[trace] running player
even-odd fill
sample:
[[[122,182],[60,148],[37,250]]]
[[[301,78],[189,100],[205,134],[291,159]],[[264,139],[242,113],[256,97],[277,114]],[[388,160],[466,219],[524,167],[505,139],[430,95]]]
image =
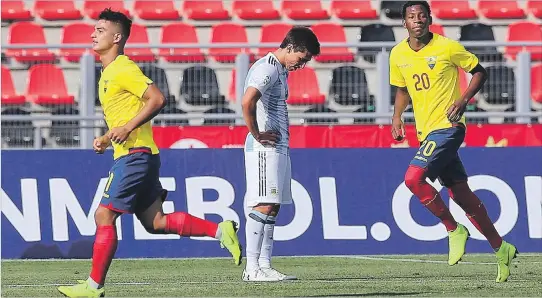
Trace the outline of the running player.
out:
[[[417,136],[421,143],[421,147],[410,164],[405,176],[405,182],[408,187],[420,200],[423,205],[442,221],[449,234],[449,266],[459,262],[464,254],[469,233],[463,225],[456,222],[436,189],[426,182],[426,177],[433,181],[437,178],[448,190],[451,198],[463,209],[474,226],[485,236],[496,253],[498,267],[497,282],[505,282],[510,274],[510,265],[517,252],[515,246],[504,241],[496,230],[483,204],[466,183],[468,177],[458,154],[458,150],[463,142],[466,130],[464,113],[469,100],[478,92],[487,78],[487,74],[476,56],[469,52],[459,43],[429,31],[429,26],[432,22],[430,7],[426,1],[407,1],[403,7],[403,24],[410,36],[398,44],[392,49],[390,56],[390,83],[398,88],[395,99],[395,109],[392,121],[392,134],[395,140],[404,139],[404,125],[401,117],[411,98],[415,117]],[[473,76],[467,89],[462,95],[459,88],[458,71],[470,72]]]

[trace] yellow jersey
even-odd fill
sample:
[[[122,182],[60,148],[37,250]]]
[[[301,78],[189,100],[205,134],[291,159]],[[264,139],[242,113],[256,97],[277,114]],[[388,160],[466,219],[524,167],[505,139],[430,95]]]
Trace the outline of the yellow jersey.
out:
[[[452,127],[452,123],[447,118],[446,113],[450,106],[461,97],[458,67],[469,73],[479,62],[478,58],[473,54],[467,51],[460,43],[437,34],[433,33],[433,37],[429,43],[418,51],[411,50],[406,38],[392,49],[390,55],[390,84],[399,87],[407,87],[412,103],[416,126],[418,140],[423,141],[429,133],[435,130]],[[465,125],[465,116],[459,121]]]
[[[105,120],[109,129],[125,125],[141,111],[145,104],[142,98],[149,85],[154,82],[143,74],[139,67],[125,55],[120,55],[102,71],[99,83],[99,97],[101,105],[103,109]],[[113,143],[114,153],[114,160],[128,154],[131,148],[147,147],[151,150],[152,154],[158,154],[158,149],[153,138],[151,123],[148,122],[131,132],[128,138],[124,144],[117,144]]]

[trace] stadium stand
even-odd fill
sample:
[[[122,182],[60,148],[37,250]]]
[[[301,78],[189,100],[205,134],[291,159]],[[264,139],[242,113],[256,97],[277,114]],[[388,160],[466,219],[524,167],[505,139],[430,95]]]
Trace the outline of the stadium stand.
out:
[[[190,105],[198,106],[217,105],[221,105],[225,103],[225,97],[221,94],[216,74],[213,69],[203,66],[195,66],[184,69],[181,79],[182,81],[179,94],[184,102]]]
[[[83,9],[85,15],[92,19],[97,19],[100,13],[104,8],[108,7],[115,11],[119,11],[130,17],[133,15],[125,8],[123,0],[115,0],[107,1],[105,4],[103,0],[85,0]]]
[[[266,24],[262,25],[261,30],[260,39],[260,43],[274,43],[281,44],[282,40],[286,34],[293,26],[289,24],[279,23],[272,23],[270,24]],[[275,50],[271,48],[258,48],[258,56],[265,56],[269,52]]]
[[[320,93],[320,90],[315,70],[309,67],[304,68],[290,73],[288,77],[289,95],[287,103],[291,105],[300,105],[323,104],[325,103],[326,99],[325,95]]]
[[[146,20],[178,20],[180,17],[179,11],[175,7],[173,0],[136,0],[134,3],[134,11],[136,16],[141,19]]]
[[[9,27],[8,38],[8,44],[12,45],[23,44],[37,44],[46,45],[45,34],[43,28],[38,24],[31,22],[18,22],[13,24]],[[47,49],[34,49],[28,50],[24,49],[8,49],[5,54],[9,57],[13,57],[17,62],[28,63],[39,61],[40,62],[55,62],[55,55]]]
[[[55,21],[56,20],[77,20],[82,18],[81,12],[76,8],[73,0],[61,0],[57,1],[53,0],[36,0],[34,3],[34,11],[36,15],[45,20]]]
[[[391,19],[401,19],[402,17],[402,3],[398,1],[381,1],[381,8],[382,12],[384,12],[385,16]]]
[[[91,25],[86,23],[71,23],[65,25],[62,29],[61,44],[65,45],[72,44],[88,44],[89,38],[93,32],[95,28]],[[91,51],[90,47],[86,49],[82,48],[60,48],[60,54],[66,61],[75,63],[79,61],[83,53],[87,50]],[[97,63],[99,60],[98,55],[94,55]]]
[[[1,91],[2,89],[1,102],[2,106],[9,105],[25,105],[26,100],[24,95],[17,94],[14,86],[12,77],[11,72],[8,68],[2,65],[1,72]]]
[[[27,120],[17,121],[9,121],[1,120],[1,127],[2,143],[9,147],[13,147],[17,148],[22,147],[33,147],[34,139],[34,127],[31,121]],[[8,115],[24,115],[28,116],[32,113],[19,107],[9,107],[2,109],[1,116]]]
[[[459,41],[489,41],[494,42],[495,40],[494,34],[491,26],[483,24],[477,23],[469,23],[471,24],[464,25],[460,27],[460,36]],[[465,47],[470,51],[477,55],[481,61],[490,61],[495,62],[502,61],[503,57],[496,47],[492,46],[486,47]]]
[[[224,8],[222,1],[206,0],[184,0],[183,3],[183,10],[188,18],[194,20],[225,20],[230,19],[230,15],[228,11]]]
[[[126,55],[130,56],[133,61],[140,62],[153,62],[157,59],[151,49],[147,48],[126,48],[125,51]],[[126,44],[149,44],[149,40],[147,31],[146,27],[140,24],[132,24],[131,33],[129,38]]]
[[[512,42],[513,41],[529,41],[540,42],[542,45],[542,29],[541,25],[531,22],[520,21],[510,24],[508,27],[508,35],[507,40]],[[525,49],[531,53],[531,59],[536,60],[542,60],[542,46],[530,46]],[[505,51],[509,58],[515,60],[517,54],[523,47],[507,46]]]
[[[282,10],[284,15],[293,20],[321,20],[328,19],[330,16],[327,11],[322,6],[320,0],[307,0],[303,1],[293,0],[282,0]]]
[[[160,41],[162,44],[175,43],[198,44],[198,39],[196,31],[193,25],[182,23],[170,23],[163,26],[161,30],[161,39]],[[159,49],[159,55],[164,58],[167,62],[192,63],[205,63],[206,58],[199,48],[172,48],[170,49],[164,48]],[[178,34],[178,32],[183,32],[183,34]]]
[[[246,20],[276,20],[280,18],[280,14],[278,10],[274,8],[273,2],[270,0],[257,1],[241,0],[235,0],[232,5],[233,5],[232,9],[235,15],[241,19]]]
[[[392,27],[387,25],[381,24],[370,24],[361,28],[361,32],[359,36],[359,42],[373,42],[377,41],[388,42],[392,42],[396,40],[394,32]],[[375,62],[376,53],[382,49],[379,48],[358,48],[358,55],[362,55],[365,60],[371,63]]]
[[[370,19],[377,19],[378,15],[377,11],[371,6],[371,2],[368,0],[353,0],[349,1],[337,0],[332,0],[330,9],[333,15],[340,19],[347,20]]]
[[[489,19],[521,19],[526,17],[524,10],[519,7],[517,0],[507,1],[500,1],[482,0],[478,1],[479,10],[483,16]]]
[[[2,1],[1,10],[1,19],[4,21],[17,21],[30,20],[32,17],[30,10],[26,9],[23,0],[10,0],[8,1]]]
[[[346,37],[342,26],[338,24],[328,23],[317,23],[319,24],[312,25],[311,28],[318,38],[321,43],[327,42],[340,43],[346,43]],[[322,48],[320,55],[315,58],[316,61],[325,63],[326,62],[353,62],[355,58],[354,54],[349,51],[347,47],[341,47],[337,48]]]
[[[468,0],[458,0],[454,1],[430,1],[432,11],[435,16],[440,19],[447,20],[470,19],[477,18],[477,14],[475,10],[471,8]]]
[[[358,105],[367,104],[371,98],[367,82],[366,75],[363,69],[355,66],[341,66],[333,69],[331,76],[331,80],[329,93],[330,99],[333,99],[337,103],[341,105]]]
[[[34,65],[29,69],[28,80],[27,99],[32,102],[39,105],[46,106],[71,105],[74,104],[74,96],[68,94],[63,73],[61,69],[54,65],[48,64],[41,64],[37,65]]]
[[[246,32],[244,26],[238,24],[230,23],[222,23],[213,25],[212,30],[212,34],[211,43],[215,44],[222,43],[247,43],[248,41]],[[223,63],[231,63],[235,62],[237,54],[242,52],[249,53],[251,49],[245,48],[211,48],[209,51],[210,56],[217,61]],[[254,57],[251,53],[251,60],[254,60]]]

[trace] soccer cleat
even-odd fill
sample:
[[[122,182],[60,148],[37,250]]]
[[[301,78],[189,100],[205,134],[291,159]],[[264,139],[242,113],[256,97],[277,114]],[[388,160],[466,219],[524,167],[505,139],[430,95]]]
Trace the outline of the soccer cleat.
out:
[[[467,240],[469,236],[469,233],[465,226],[458,223],[457,228],[453,231],[449,232],[449,257],[448,264],[451,266],[457,264],[462,258],[465,253],[465,249]]]
[[[506,282],[510,274],[510,265],[513,259],[516,258],[518,252],[515,246],[506,242],[505,243],[504,239],[499,249],[496,253],[496,257],[498,262],[498,274],[495,282]]]
[[[220,244],[222,248],[226,248],[232,255],[236,266],[241,264],[242,255],[241,250],[242,250],[237,234],[237,224],[232,221],[228,220],[220,223],[219,227],[221,231]]]
[[[297,280],[297,277],[295,276],[286,275],[280,272],[275,269],[271,268],[261,268],[261,272],[262,271],[269,277],[276,278],[280,281],[291,280]]]
[[[258,269],[250,271],[244,270],[243,273],[242,277],[243,281],[250,282],[277,282],[281,280],[277,277],[274,277],[268,276],[265,272],[258,268]]]
[[[78,280],[78,284],[71,286],[61,286],[57,288],[60,293],[67,297],[105,297],[105,292],[104,288],[99,289],[95,289],[89,286],[88,282],[83,280]]]

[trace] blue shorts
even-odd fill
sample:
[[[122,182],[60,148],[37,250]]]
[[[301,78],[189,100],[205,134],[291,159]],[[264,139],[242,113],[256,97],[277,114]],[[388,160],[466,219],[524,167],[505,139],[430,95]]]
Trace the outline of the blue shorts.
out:
[[[459,156],[458,151],[465,138],[465,126],[458,125],[450,128],[438,130],[431,132],[421,144],[420,148],[409,165],[419,167],[425,169],[427,176],[432,182],[438,178],[441,184],[447,188],[458,182],[467,181],[468,177]]]
[[[158,154],[153,155],[150,149],[146,148],[135,148],[130,150],[130,154],[121,157],[116,160],[110,171],[108,180],[100,204],[105,207],[114,211],[124,213],[138,213],[144,211],[156,201],[159,197],[164,200],[167,193],[162,187],[159,180],[160,158]]]

